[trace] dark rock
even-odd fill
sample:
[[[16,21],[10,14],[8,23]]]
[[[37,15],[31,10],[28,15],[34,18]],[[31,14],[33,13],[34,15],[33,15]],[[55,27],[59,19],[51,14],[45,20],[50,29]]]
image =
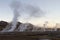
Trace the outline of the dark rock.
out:
[[[9,23],[4,21],[0,21],[0,31],[8,25]]]

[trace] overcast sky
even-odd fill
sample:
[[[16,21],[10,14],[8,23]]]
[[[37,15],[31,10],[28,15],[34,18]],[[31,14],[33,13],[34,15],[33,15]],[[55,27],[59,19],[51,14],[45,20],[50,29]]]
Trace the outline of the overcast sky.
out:
[[[44,23],[42,22],[47,21],[55,23],[56,21],[56,23],[60,23],[60,0],[20,0],[20,2],[33,5],[37,6],[42,9],[45,13],[45,16],[35,19],[31,19],[31,23],[35,24]],[[12,0],[0,0],[0,20],[8,21],[8,22],[12,20],[13,16],[13,11],[10,7],[10,2],[11,4]],[[19,21],[23,21],[21,20],[19,19]]]

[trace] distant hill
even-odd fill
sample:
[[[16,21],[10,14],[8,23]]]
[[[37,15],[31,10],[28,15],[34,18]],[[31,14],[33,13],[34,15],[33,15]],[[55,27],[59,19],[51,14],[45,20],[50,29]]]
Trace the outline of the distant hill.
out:
[[[28,32],[33,30],[34,31],[40,30],[41,28],[42,27],[38,27],[30,23],[24,23],[18,22],[15,29],[14,30],[14,31],[18,31],[23,30]],[[10,22],[2,21],[0,21],[0,31],[6,28],[8,28],[5,30],[9,29],[10,31],[11,27],[9,26],[12,26],[12,22],[8,23]],[[21,25],[22,25],[22,26],[21,27]],[[24,28],[25,28],[25,29],[24,30]]]
[[[15,29],[16,31],[22,23],[22,25],[27,25],[27,27],[25,31],[29,31],[33,30],[34,25],[30,23],[24,23],[18,22]],[[7,27],[13,25],[11,23],[4,21],[0,21],[0,31]]]

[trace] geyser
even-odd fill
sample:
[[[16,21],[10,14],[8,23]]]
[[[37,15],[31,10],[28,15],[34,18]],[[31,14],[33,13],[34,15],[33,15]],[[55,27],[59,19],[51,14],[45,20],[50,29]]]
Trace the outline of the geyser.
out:
[[[11,24],[12,25],[2,31],[3,32],[8,31],[6,32],[11,32],[15,30],[16,26],[18,21],[17,22],[19,15],[18,9],[20,8],[20,3],[19,2],[15,0],[16,1],[13,1],[11,5],[10,5],[13,11],[14,15],[14,16]],[[10,27],[10,30],[9,28]],[[8,30],[7,31],[7,29],[8,29]]]
[[[19,14],[18,10],[20,6],[19,2],[18,1],[14,1],[11,5],[12,8],[14,12],[14,17],[12,23],[11,29],[7,31],[14,31],[16,27],[18,21],[17,20],[19,16]]]
[[[9,27],[1,31],[4,32],[11,32],[15,31],[16,25],[18,20],[19,14],[20,12],[20,17],[22,15],[23,16],[22,12],[23,13],[24,11],[25,15],[29,14],[27,15],[30,15],[28,17],[26,16],[24,18],[26,17],[27,19],[25,20],[29,21],[31,20],[27,20],[32,17],[33,17],[37,18],[35,17],[41,17],[45,14],[44,13],[39,7],[33,6],[29,4],[23,4],[16,0],[15,0],[10,4],[12,5],[10,5],[13,11],[14,15],[11,25],[12,26],[7,26]],[[18,27],[19,31],[23,31],[28,28],[26,27],[27,25],[26,24],[22,24]],[[9,30],[9,28],[10,28],[10,29]],[[8,30],[7,31],[7,29],[8,29]]]

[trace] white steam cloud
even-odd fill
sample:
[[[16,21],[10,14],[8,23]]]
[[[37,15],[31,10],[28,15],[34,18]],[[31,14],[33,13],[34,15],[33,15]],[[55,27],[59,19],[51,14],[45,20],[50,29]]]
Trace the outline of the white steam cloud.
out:
[[[36,17],[42,17],[44,13],[43,12],[39,7],[33,6],[29,4],[24,4],[16,0],[12,2],[11,7],[13,9],[14,12],[14,18],[13,17],[12,28],[10,29],[10,31],[13,31],[16,28],[17,20],[18,20],[19,14],[20,13],[20,17],[22,15],[23,16],[25,14],[25,15],[27,15],[27,16],[25,16],[24,18],[27,18],[26,20],[28,21],[30,21],[30,20],[28,20],[29,18],[34,17],[36,18]],[[22,14],[24,12],[24,14]],[[28,14],[28,15],[27,15]]]
[[[25,16],[24,18],[27,18],[26,20],[28,20],[29,18],[34,17],[36,18],[36,17],[42,17],[44,14],[43,11],[39,7],[33,6],[29,4],[24,4],[16,0],[13,1],[10,6],[13,11],[14,14],[14,16],[12,21],[12,26],[10,26],[12,28],[8,30],[4,30],[10,32],[10,31],[14,31],[16,27],[18,21],[18,18],[20,13],[20,16],[24,16],[24,14],[28,16]],[[23,12],[25,13],[23,14]],[[28,15],[27,14],[28,14]],[[8,28],[7,29],[8,29]]]

